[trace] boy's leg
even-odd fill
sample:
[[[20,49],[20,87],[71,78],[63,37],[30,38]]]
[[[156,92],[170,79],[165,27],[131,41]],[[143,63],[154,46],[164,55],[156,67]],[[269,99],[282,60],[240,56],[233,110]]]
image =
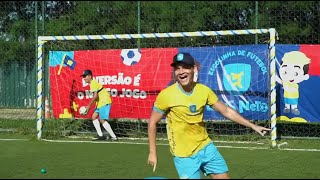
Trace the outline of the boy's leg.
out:
[[[199,179],[201,178],[200,169],[201,164],[197,156],[198,155],[194,155],[190,157],[174,157],[174,163],[180,179]]]
[[[97,118],[99,114],[97,114],[99,113],[95,111],[92,116],[92,121],[98,135],[98,136],[102,138],[103,136],[103,135],[100,125],[99,119]]]
[[[117,138],[112,129],[110,125],[107,120],[109,119],[110,110],[111,108],[111,104],[108,104],[100,108],[100,117],[102,125],[108,133],[109,133],[113,140],[116,140]]]
[[[201,156],[201,163],[204,165],[202,169],[206,175],[209,175],[213,178],[225,179],[229,179],[229,177],[227,173],[228,172],[228,168],[224,159],[214,144],[212,142],[206,146],[203,150]]]
[[[104,121],[103,124],[102,124],[105,129],[110,135],[113,140],[117,139],[117,138],[112,129],[110,125],[107,121]]]

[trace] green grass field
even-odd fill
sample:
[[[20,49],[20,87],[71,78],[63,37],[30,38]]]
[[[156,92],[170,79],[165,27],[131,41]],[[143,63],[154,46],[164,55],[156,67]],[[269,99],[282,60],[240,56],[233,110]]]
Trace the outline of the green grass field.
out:
[[[31,178],[48,178],[63,179],[68,178],[93,179],[97,178],[110,179],[140,179],[152,176],[159,176],[174,179],[178,178],[175,170],[170,152],[166,141],[158,141],[158,163],[156,172],[152,173],[152,167],[147,166],[148,146],[146,141],[136,141],[122,140],[113,143],[109,142],[94,142],[87,140],[79,141],[81,140],[53,141],[37,141],[33,136],[27,135],[21,135],[4,133],[0,133],[0,160],[1,164],[0,173],[0,178],[4,179]],[[221,153],[225,158],[229,167],[231,178],[248,179],[276,179],[280,178],[285,179],[301,179],[320,178],[319,166],[320,162],[319,140],[314,140],[314,143],[309,142],[306,144],[313,144],[316,149],[312,151],[304,149],[272,149],[261,146],[257,146],[252,148],[245,144],[239,145],[234,144],[224,145],[220,143],[216,143]],[[304,147],[303,143],[294,140],[291,144],[298,144]],[[41,168],[46,168],[47,173],[43,174],[40,172]]]

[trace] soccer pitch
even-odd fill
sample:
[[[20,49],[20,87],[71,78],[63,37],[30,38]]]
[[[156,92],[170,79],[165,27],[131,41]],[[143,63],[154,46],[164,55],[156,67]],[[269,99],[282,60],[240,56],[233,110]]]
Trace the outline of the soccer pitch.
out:
[[[152,167],[147,165],[148,151],[148,146],[147,141],[137,141],[121,140],[117,142],[94,142],[86,140],[82,141],[78,140],[54,141],[39,141],[26,135],[8,134],[0,134],[0,159],[1,163],[0,174],[0,178],[10,179],[23,178],[40,178],[44,179],[48,178],[63,179],[67,178],[94,179],[142,179],[147,177],[156,176],[165,177],[170,179],[174,179],[178,178],[173,163],[169,148],[166,141],[159,141],[157,149],[158,155],[158,163],[156,172],[152,172]],[[221,145],[217,142],[216,144],[221,153],[225,158],[229,167],[229,173],[231,178],[244,179],[275,179],[279,178],[298,179],[320,178],[320,173],[318,169],[320,154],[319,148],[314,150],[302,149],[273,149],[261,147],[249,147],[246,145]],[[40,173],[42,167],[46,169],[47,173]]]

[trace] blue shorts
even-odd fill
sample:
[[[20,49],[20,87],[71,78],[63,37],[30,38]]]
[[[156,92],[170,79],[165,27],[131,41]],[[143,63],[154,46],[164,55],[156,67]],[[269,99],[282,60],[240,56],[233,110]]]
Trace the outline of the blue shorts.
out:
[[[210,143],[198,152],[195,154],[189,157],[174,157],[174,163],[179,176],[182,179],[199,179],[201,178],[200,169],[205,175],[214,174],[222,174],[227,172],[228,168],[224,159],[216,147],[211,141]]]
[[[284,98],[285,104],[296,105],[298,104],[298,98]]]
[[[99,118],[104,120],[108,120],[109,118],[110,111],[111,107],[111,104],[107,104],[99,108],[96,108],[94,112],[98,113],[99,114]]]

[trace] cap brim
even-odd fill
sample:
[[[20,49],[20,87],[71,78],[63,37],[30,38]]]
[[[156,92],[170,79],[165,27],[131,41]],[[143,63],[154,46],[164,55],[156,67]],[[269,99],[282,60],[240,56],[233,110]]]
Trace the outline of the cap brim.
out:
[[[171,67],[175,67],[176,65],[180,63],[181,64],[183,64],[189,66],[194,66],[196,64],[190,64],[182,62],[177,62],[175,63],[171,63]]]

